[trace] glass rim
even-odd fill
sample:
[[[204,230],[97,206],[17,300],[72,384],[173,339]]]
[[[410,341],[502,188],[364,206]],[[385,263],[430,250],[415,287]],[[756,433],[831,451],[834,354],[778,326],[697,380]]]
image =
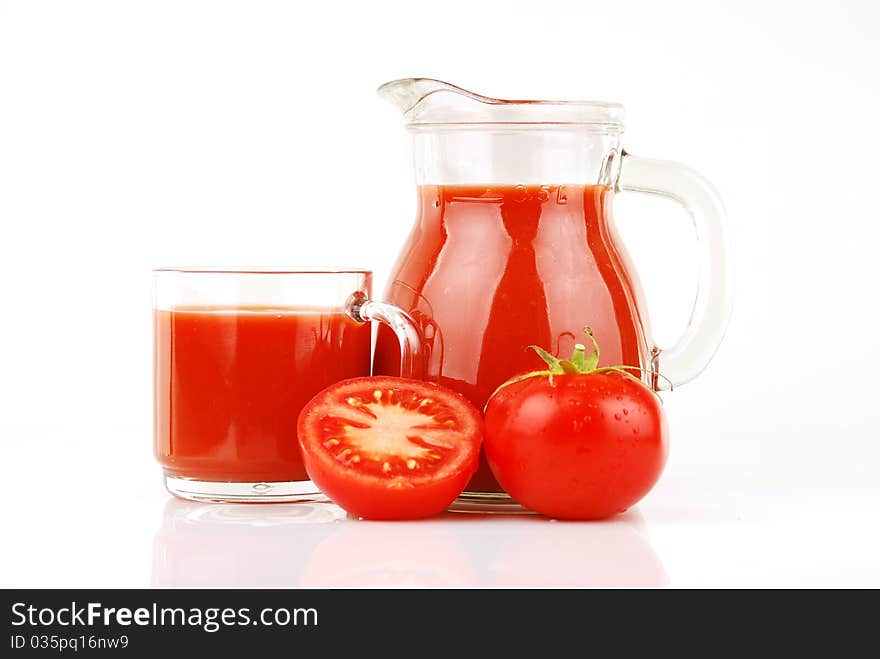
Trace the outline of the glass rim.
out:
[[[304,267],[300,268],[263,266],[240,267],[230,266],[182,266],[174,267],[165,266],[152,268],[152,274],[207,274],[230,275],[358,275],[371,275],[373,270],[365,268],[326,268]]]
[[[574,131],[600,133],[611,135],[620,135],[625,131],[622,123],[596,120],[598,121],[471,121],[449,122],[410,122],[404,127],[411,132],[451,132],[455,131],[494,132],[529,132]]]
[[[443,127],[462,126],[487,129],[494,127],[545,129],[562,126],[570,128],[581,126],[611,133],[622,133],[624,128],[625,108],[621,103],[591,100],[563,100],[507,99],[486,96],[443,81],[429,78],[407,78],[387,82],[378,88],[379,94],[390,101],[402,112],[409,128],[438,129]]]

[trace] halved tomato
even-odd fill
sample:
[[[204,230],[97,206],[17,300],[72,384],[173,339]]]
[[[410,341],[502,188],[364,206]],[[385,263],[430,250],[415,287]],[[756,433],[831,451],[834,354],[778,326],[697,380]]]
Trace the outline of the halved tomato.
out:
[[[362,377],[339,382],[318,393],[301,412],[298,422],[298,436],[307,472],[314,483],[331,499],[350,513],[366,519],[410,519],[430,516],[444,510],[462,491],[477,467],[483,432],[482,416],[473,405],[457,393],[432,383],[391,377]]]

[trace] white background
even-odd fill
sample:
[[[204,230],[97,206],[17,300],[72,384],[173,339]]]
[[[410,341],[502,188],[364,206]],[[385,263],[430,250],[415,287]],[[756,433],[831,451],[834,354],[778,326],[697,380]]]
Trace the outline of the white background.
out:
[[[174,531],[180,517],[206,546],[234,547],[234,556],[205,570],[206,584],[361,584],[506,585],[526,573],[530,584],[628,583],[624,575],[641,574],[626,546],[651,554],[644,585],[879,585],[877,343],[880,221],[876,199],[880,129],[878,6],[870,2],[517,2],[370,3],[226,1],[0,1],[0,494],[7,531],[0,553],[0,585],[172,585],[199,571],[174,552],[199,544]],[[674,449],[664,479],[631,516],[607,525],[556,525],[538,520],[443,520],[409,525],[341,524],[329,547],[318,525],[292,525],[289,506],[242,522],[240,511],[195,509],[167,500],[150,453],[151,377],[149,269],[155,265],[236,264],[373,267],[382,284],[414,217],[414,190],[401,118],[374,94],[379,83],[406,76],[438,77],[488,95],[518,98],[585,98],[623,102],[628,112],[625,146],[634,154],[685,161],[712,179],[725,200],[735,250],[736,304],[727,339],[701,379],[665,397]],[[670,203],[624,195],[614,203],[618,223],[643,278],[659,343],[670,344],[684,324],[693,292],[694,252],[687,217]],[[350,536],[363,542],[437,545],[435,532],[456,548],[433,559],[447,571],[428,573],[416,563],[392,573],[365,554],[345,556],[353,572],[284,570],[277,562],[252,560],[269,545],[297,547],[295,562],[328,566]],[[560,545],[603,553],[602,571],[554,575],[538,556]],[[278,534],[252,547],[241,529],[279,528]],[[485,553],[508,542],[510,552]]]

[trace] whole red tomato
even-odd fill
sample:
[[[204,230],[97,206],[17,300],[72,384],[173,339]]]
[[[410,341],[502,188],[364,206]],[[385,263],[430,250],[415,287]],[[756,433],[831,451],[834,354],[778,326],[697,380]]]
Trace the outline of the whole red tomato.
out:
[[[536,347],[550,368],[514,378],[499,389],[488,402],[485,417],[485,451],[490,468],[502,487],[523,506],[550,517],[566,519],[601,519],[624,511],[644,497],[657,481],[665,464],[668,450],[668,427],[659,399],[653,391],[636,378],[617,368],[597,368],[598,348],[594,343],[594,353],[584,357],[584,346],[578,344],[571,360],[561,361]]]

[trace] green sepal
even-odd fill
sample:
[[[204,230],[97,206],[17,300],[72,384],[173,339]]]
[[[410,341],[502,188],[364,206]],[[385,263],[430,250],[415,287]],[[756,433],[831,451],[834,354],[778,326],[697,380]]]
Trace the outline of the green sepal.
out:
[[[549,353],[538,345],[531,345],[527,348],[534,350],[549,367],[551,372],[560,374],[564,372],[559,359]]]
[[[573,361],[567,360],[560,360],[559,363],[563,373],[570,375],[582,374],[584,371],[576,365]]]
[[[548,370],[530,372],[514,377],[506,381],[497,387],[490,396],[484,406],[483,411],[485,413],[489,403],[499,391],[511,385],[535,377],[549,377],[552,384],[553,373]]]
[[[548,377],[551,385],[555,386],[553,378],[558,375],[572,375],[615,372],[628,377],[647,387],[646,383],[628,371],[637,371],[641,374],[649,372],[638,367],[621,365],[617,366],[598,367],[599,357],[599,347],[590,327],[584,327],[584,332],[592,345],[593,351],[586,356],[586,347],[582,344],[575,344],[571,358],[567,360],[560,360],[539,346],[531,344],[528,348],[534,350],[549,368],[545,370],[535,371],[516,376],[502,383],[490,396],[484,408],[484,413],[489,401],[501,390],[510,385],[535,377]],[[658,373],[651,373],[660,377],[669,382],[667,378]]]

